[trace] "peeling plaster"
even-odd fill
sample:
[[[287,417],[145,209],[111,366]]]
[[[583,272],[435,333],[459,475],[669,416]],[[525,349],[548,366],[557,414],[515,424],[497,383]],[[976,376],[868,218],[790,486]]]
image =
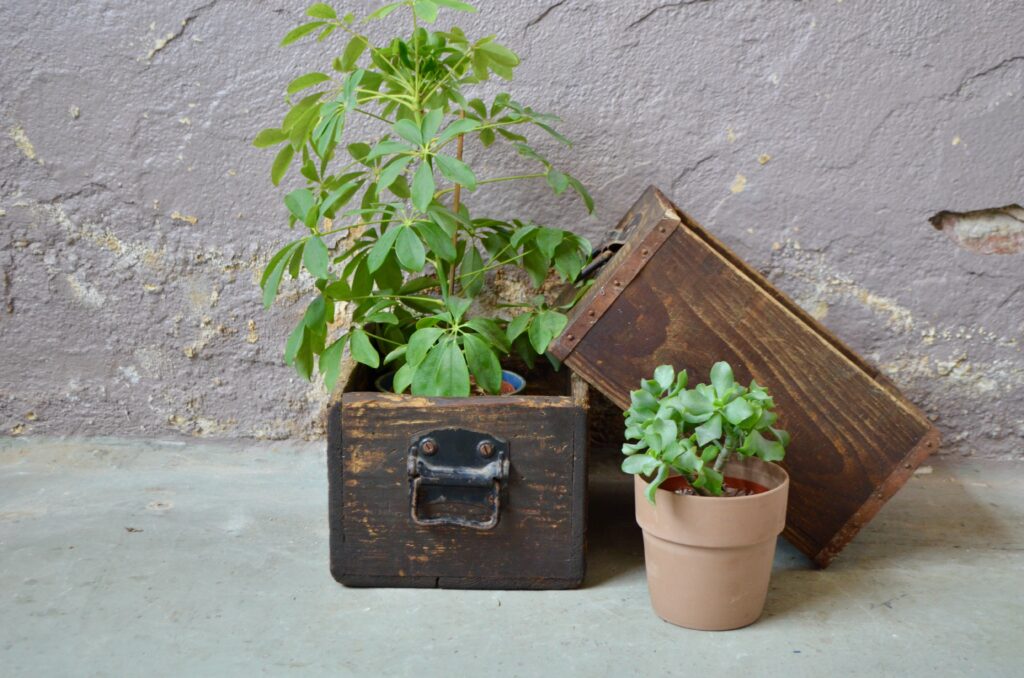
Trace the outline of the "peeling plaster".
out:
[[[1014,232],[974,223],[937,234],[921,225],[937,208],[965,209],[1020,201],[1024,193],[1020,148],[1024,148],[1020,3],[999,3],[981,14],[972,3],[882,3],[873,12],[857,12],[847,3],[638,0],[632,3],[510,0],[458,19],[473,36],[494,33],[525,58],[511,91],[526,104],[562,115],[561,130],[577,142],[570,150],[537,138],[540,150],[588,184],[597,200],[597,216],[587,218],[568,196],[553,197],[544,183],[483,189],[471,195],[474,210],[575,229],[597,243],[650,182],[669,190],[679,204],[753,265],[766,268],[781,287],[855,349],[878,364],[940,423],[945,453],[1024,457],[1024,352],[1024,278],[1017,255],[983,255],[974,248],[1017,249]],[[271,156],[249,145],[255,131],[281,122],[283,85],[302,71],[327,66],[323,44],[275,50],[284,31],[302,20],[303,6],[247,5],[245,40],[238,39],[238,6],[225,2],[85,4],[72,12],[53,0],[13,4],[0,32],[4,44],[18,44],[37,15],[46,16],[46,53],[14,50],[0,77],[5,94],[0,129],[11,140],[0,146],[0,355],[0,431],[161,434],[313,439],[321,435],[327,395],[321,383],[305,383],[281,362],[283,342],[310,299],[312,280],[287,281],[273,310],[262,311],[257,283],[264,263],[290,238],[280,197],[302,182],[294,172],[278,191],[266,179]],[[479,166],[481,177],[517,168],[518,156],[495,151]],[[521,280],[503,274],[494,278],[504,293],[526,293]],[[345,309],[339,309],[335,336],[345,328]],[[726,190],[742,175],[743,194]]]
[[[1024,208],[1016,204],[1004,207],[966,212],[939,212],[929,220],[935,228],[946,233],[952,241],[967,250],[981,254],[1018,254],[1024,251]]]

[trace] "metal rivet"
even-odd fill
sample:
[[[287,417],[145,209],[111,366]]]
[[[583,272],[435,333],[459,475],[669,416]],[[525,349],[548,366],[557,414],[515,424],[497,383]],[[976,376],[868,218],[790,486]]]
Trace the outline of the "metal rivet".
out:
[[[488,458],[492,456],[494,452],[493,444],[489,441],[484,440],[480,442],[477,447],[477,449],[480,455],[486,458]]]
[[[617,280],[615,280],[614,282],[613,280],[613,285],[616,287],[621,287],[621,282]]]
[[[590,309],[588,312],[588,316],[590,317],[594,317],[596,315],[596,311],[594,309]]]
[[[641,252],[642,256],[648,256],[650,252],[648,249],[643,249]]]
[[[575,335],[573,334],[569,334],[568,333],[567,338],[570,341],[574,341],[575,339]]]
[[[435,440],[431,438],[427,438],[420,442],[420,450],[423,454],[428,455],[432,455],[437,452],[438,446]]]
[[[664,233],[666,232],[666,228],[664,227],[659,227],[659,229],[658,229],[660,233]]]

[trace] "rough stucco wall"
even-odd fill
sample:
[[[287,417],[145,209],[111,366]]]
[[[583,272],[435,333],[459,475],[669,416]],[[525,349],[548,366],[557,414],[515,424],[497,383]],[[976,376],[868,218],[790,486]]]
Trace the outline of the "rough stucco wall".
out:
[[[1024,3],[908,0],[880,3],[819,1],[482,1],[483,14],[459,22],[472,33],[495,32],[526,60],[512,89],[518,100],[564,116],[563,131],[579,142],[571,153],[549,150],[593,189],[598,215],[588,219],[571,199],[552,198],[543,185],[471,197],[477,206],[576,229],[595,238],[654,182],[905,389],[943,427],[946,452],[1024,458],[1024,255],[1012,237],[999,255],[962,244],[1007,234],[983,223],[937,231],[927,221],[937,211],[1000,207],[1024,199]],[[264,314],[255,284],[261,265],[287,237],[283,205],[267,179],[272,154],[247,145],[255,132],[280,120],[284,84],[297,74],[329,62],[321,45],[275,49],[279,37],[299,19],[306,2],[67,2],[13,0],[0,6],[0,425],[3,434],[72,433],[184,434],[267,438],[319,436],[324,388],[301,382],[280,360],[283,338],[302,312],[299,289],[287,287],[284,305]],[[508,155],[488,158],[488,169],[517,163]]]

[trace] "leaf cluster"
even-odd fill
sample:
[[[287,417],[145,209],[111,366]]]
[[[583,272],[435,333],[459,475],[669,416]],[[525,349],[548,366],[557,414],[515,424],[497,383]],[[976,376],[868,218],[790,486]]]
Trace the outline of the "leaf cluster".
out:
[[[746,387],[736,382],[731,366],[726,362],[718,362],[710,370],[710,383],[687,389],[688,376],[685,370],[675,373],[673,366],[663,365],[655,370],[654,378],[642,381],[641,389],[631,392],[631,406],[625,411],[627,443],[622,448],[625,459],[622,464],[623,472],[653,477],[647,488],[647,498],[654,504],[657,489],[673,472],[684,475],[697,492],[721,497],[723,481],[722,468],[732,453],[773,462],[783,460],[789,440],[788,432],[775,427],[777,416],[773,411],[774,402],[765,388],[753,381]]]
[[[315,35],[320,42],[338,33],[347,36],[343,47],[328,69],[298,75],[287,87],[288,110],[278,127],[260,131],[253,145],[278,148],[271,167],[271,181],[278,186],[295,167],[306,184],[283,197],[290,227],[303,233],[274,254],[260,279],[265,306],[273,304],[286,273],[293,279],[309,274],[318,292],[287,342],[285,357],[305,379],[311,378],[317,362],[329,388],[337,378],[341,355],[347,346],[356,361],[375,368],[385,365],[397,370],[394,389],[423,395],[464,396],[470,393],[469,374],[488,393],[500,392],[499,360],[514,351],[531,365],[566,324],[565,308],[549,308],[538,296],[510,321],[496,314],[470,317],[471,302],[483,292],[489,272],[506,265],[522,268],[538,291],[553,270],[566,282],[575,285],[591,254],[591,244],[571,232],[515,219],[500,219],[472,213],[460,193],[508,181],[544,180],[556,195],[572,189],[592,212],[594,202],[578,179],[560,170],[528,142],[527,130],[538,130],[562,144],[571,145],[553,126],[559,119],[518,103],[506,92],[487,100],[469,97],[468,90],[496,78],[510,81],[520,58],[492,36],[472,41],[460,28],[428,31],[441,9],[475,13],[475,7],[459,0],[405,0],[384,5],[360,21],[321,2],[308,7],[309,20],[286,34],[282,46]],[[506,147],[535,165],[537,171],[513,176],[479,176],[460,152],[466,140],[477,141],[475,148]],[[412,32],[374,46],[362,27],[408,9]],[[344,133],[354,117],[370,118],[380,129],[373,139],[347,140]],[[343,304],[353,311],[350,329],[332,342],[330,328]]]

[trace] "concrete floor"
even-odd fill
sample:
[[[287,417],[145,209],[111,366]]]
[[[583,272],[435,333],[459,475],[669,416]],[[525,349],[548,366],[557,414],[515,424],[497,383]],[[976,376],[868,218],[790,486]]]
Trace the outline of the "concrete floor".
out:
[[[649,609],[638,530],[633,523],[629,482],[603,470],[593,476],[589,566],[586,587],[578,592],[532,592],[345,589],[328,575],[325,470],[322,445],[271,444],[251,445],[148,441],[0,439],[0,676],[242,676],[283,674],[393,676],[610,676],[671,674],[749,676],[944,675],[1024,676],[1024,465],[937,461],[911,481],[828,570],[820,571],[781,541],[765,616],[753,627],[729,633],[696,633],[661,622]]]

